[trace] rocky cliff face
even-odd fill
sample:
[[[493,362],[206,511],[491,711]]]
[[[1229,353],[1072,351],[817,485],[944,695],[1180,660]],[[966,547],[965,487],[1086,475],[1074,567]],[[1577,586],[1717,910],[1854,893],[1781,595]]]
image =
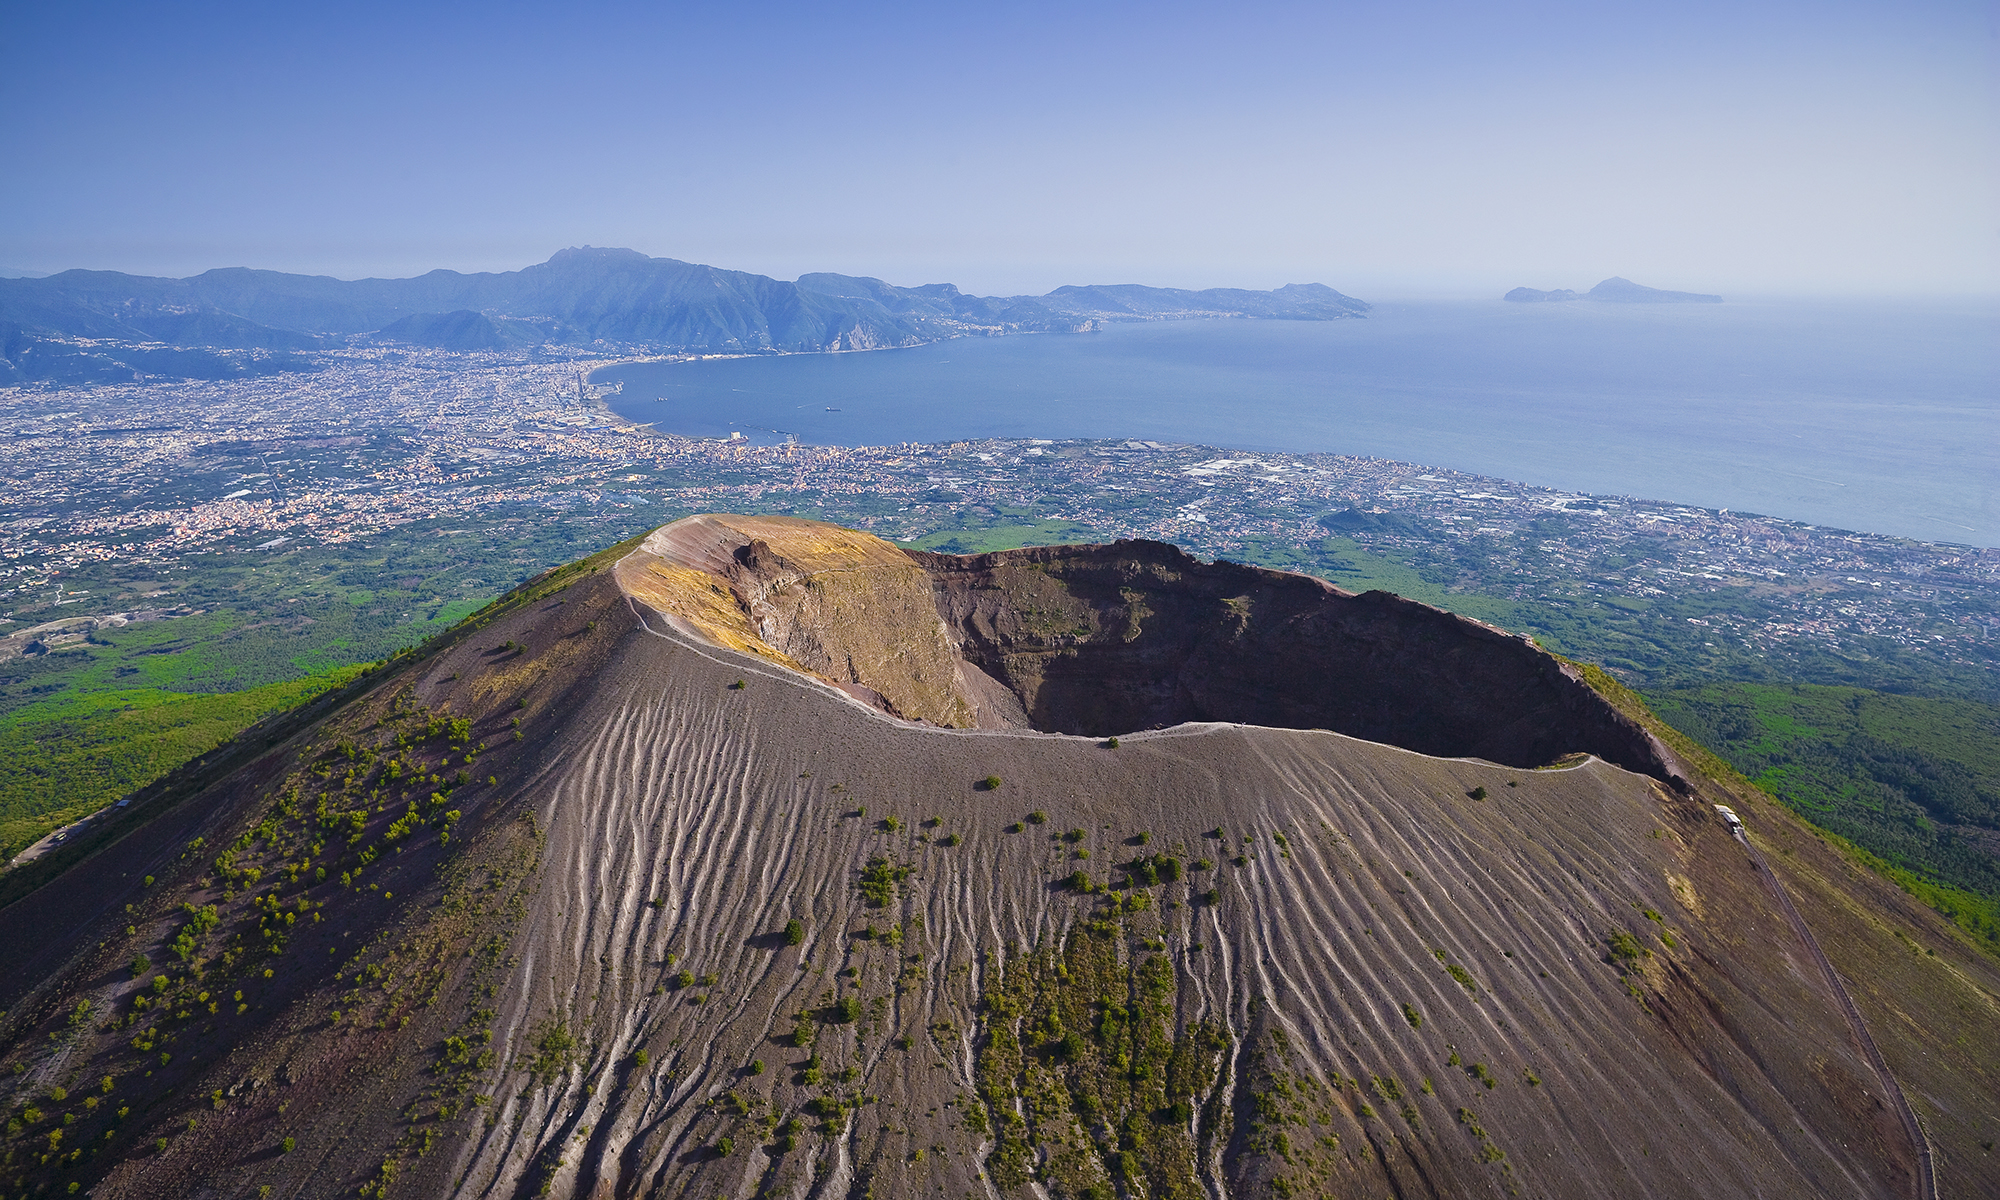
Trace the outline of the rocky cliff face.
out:
[[[1112,545],[1046,547],[969,557],[923,554],[915,557],[932,576],[941,612],[964,659],[1014,692],[1036,729],[1101,737],[1201,720],[1330,731],[1438,756],[1475,757],[1522,767],[1545,765],[1572,753],[1591,753],[1636,772],[1671,781],[1681,773],[1670,751],[1604,702],[1556,658],[1500,630],[1383,592],[1355,596],[1311,577],[1221,562],[1205,564],[1166,544],[1129,540]]]
[[[1379,591],[1359,597],[1307,576],[1220,562],[1206,565],[1170,545],[1137,540],[1106,546],[1047,547],[972,556],[904,552],[871,536],[791,518],[702,516],[658,530],[619,570],[689,632],[805,671],[895,715],[953,727],[1024,728],[1102,738],[1196,721],[1329,730],[1428,754],[1531,767],[1586,753],[1671,783],[1684,774],[1671,752],[1587,687],[1572,667],[1505,632]],[[683,572],[675,588],[655,586],[674,572]]]
[[[1749,789],[1698,774],[1688,794],[1613,763],[1619,728],[1570,695],[1561,665],[1503,634],[1383,597],[1352,597],[1296,577],[1197,563],[1139,542],[922,561],[856,532],[765,518],[705,517],[536,581],[448,636],[194,764],[0,892],[1,1192],[99,1196],[701,1196],[1207,1200],[1315,1195],[1912,1196],[1920,1161],[1834,991],[1766,880],[1794,895],[1928,1124],[1947,1194],[1990,1194],[2000,967]],[[1566,728],[1545,745],[1600,756],[1543,770],[1437,755],[1306,727],[1350,719],[1457,753],[1544,754],[1524,712]],[[1019,726],[1263,713],[1301,727],[1199,721],[1105,740]],[[1710,805],[1732,802],[1771,856],[1761,872]],[[982,688],[1015,700],[1014,728],[979,728]],[[1428,680],[1488,694],[1489,709],[1425,695]]]
[[[621,581],[683,629],[723,647],[751,652],[819,678],[893,715],[938,725],[969,726],[979,723],[978,708],[964,684],[962,666],[932,604],[929,579],[909,557],[879,538],[826,524],[781,517],[709,516],[692,517],[658,530],[617,566]]]

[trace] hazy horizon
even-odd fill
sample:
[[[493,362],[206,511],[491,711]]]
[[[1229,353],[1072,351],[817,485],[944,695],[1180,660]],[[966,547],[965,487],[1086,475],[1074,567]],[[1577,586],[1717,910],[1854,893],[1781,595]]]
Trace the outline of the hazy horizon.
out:
[[[308,12],[222,4],[169,10],[122,3],[14,10],[0,20],[0,102],[15,117],[7,181],[0,183],[0,265],[22,270],[104,269],[180,277],[234,265],[349,278],[518,269],[569,245],[614,246],[787,279],[815,270],[957,285],[974,294],[1039,294],[1067,283],[1137,282],[1193,288],[1317,281],[1363,297],[1476,296],[1515,286],[1586,288],[1614,273],[1657,287],[1752,295],[1985,295],[2000,289],[1993,12],[1980,4],[1785,4],[1615,11],[1584,4],[1257,7],[1224,13],[1194,6],[1023,7],[981,12],[889,5],[858,13],[788,5],[756,12],[604,4],[555,14],[449,5]]]
[[[1365,301],[1383,302],[1492,300],[1516,286],[1584,291],[1618,273],[1587,278],[1492,281],[1485,288],[1459,281],[1428,288],[1413,279],[1388,277],[1374,282],[1319,278],[1252,279],[1218,283],[1205,278],[1063,278],[1062,282],[1003,292],[966,287],[953,278],[887,278],[883,281],[900,288],[949,283],[971,294],[1001,296],[1041,296],[1065,286],[1136,285],[1193,290],[1224,288],[1271,290],[1291,284],[1320,283]],[[2000,282],[1984,290],[1832,291],[1770,291],[1732,292],[1724,300],[1733,304],[1844,303],[1889,300],[1901,303],[1973,304],[1983,306],[2000,303]],[[466,274],[512,272],[548,261],[546,256],[513,265],[477,268],[428,268],[405,275],[339,275],[328,272],[283,272],[347,280],[412,278],[437,269],[460,271]],[[241,268],[285,271],[251,262],[224,263],[179,275],[155,277],[190,278],[206,271]],[[1668,286],[1649,276],[1632,282],[1678,290],[1703,290],[1703,280],[1680,280]],[[36,278],[62,273],[58,271],[25,272],[0,264],[0,278]],[[829,268],[812,267],[787,273],[751,272],[786,282]],[[833,272],[866,278],[873,274],[862,267]],[[746,269],[723,261],[698,264],[734,271]],[[660,253],[651,257],[697,262],[679,255]],[[85,267],[68,269],[120,271],[119,267]],[[551,255],[563,249],[592,248],[587,246],[567,246],[551,251]],[[145,272],[125,271],[140,277]]]

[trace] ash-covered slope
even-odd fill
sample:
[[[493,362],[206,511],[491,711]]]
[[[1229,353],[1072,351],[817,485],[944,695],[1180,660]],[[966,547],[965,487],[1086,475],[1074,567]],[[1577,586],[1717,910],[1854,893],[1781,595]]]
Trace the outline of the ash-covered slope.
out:
[[[410,658],[171,782],[0,913],[0,1082],[13,1114],[0,1190],[86,1186],[97,1196],[274,1194],[850,1196],[1733,1195],[1911,1196],[1919,1158],[1822,971],[1710,801],[1593,757],[1545,770],[1439,757],[1323,731],[1205,722],[1099,740],[1018,728],[941,728],[884,714],[930,700],[998,711],[999,675],[964,673],[984,645],[1054,662],[1047,640],[956,633],[1057,611],[1041,591],[963,609],[960,588],[1009,560],[917,561],[868,536],[801,523],[708,517],[536,583],[432,653]],[[2000,971],[1765,803],[1732,795],[1843,974],[1931,1132],[1947,1192],[1991,1189],[1990,1127]],[[1523,644],[1415,620],[1437,644],[1409,651],[1473,670]],[[1151,554],[1130,545],[1049,556],[1066,594],[1088,595],[1083,574]],[[1161,567],[1122,610],[1158,612],[1174,588]],[[1284,607],[1269,597],[1249,603],[1249,630]],[[1370,613],[1366,599],[1331,593],[1332,612]],[[1191,612],[1207,574],[1180,566]]]

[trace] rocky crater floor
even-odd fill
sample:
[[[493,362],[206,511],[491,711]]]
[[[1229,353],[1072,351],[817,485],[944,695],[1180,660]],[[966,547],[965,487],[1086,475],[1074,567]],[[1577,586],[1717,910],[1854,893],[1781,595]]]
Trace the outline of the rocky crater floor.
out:
[[[2000,969],[1935,918],[1667,731],[1614,686],[1502,632],[1383,594],[1353,596],[1313,579],[1192,559],[1152,542],[937,557],[810,521],[695,517],[535,581],[447,637],[216,751],[0,891],[0,1094],[9,1110],[0,1192],[204,1195],[986,1197],[1918,1195],[1922,1148],[1901,1123],[1894,1093],[1910,1097],[1945,1194],[1994,1190]],[[1827,972],[1783,912],[1774,876],[1838,971],[1891,1074],[1872,1062]],[[1718,801],[1743,814],[1766,869],[1716,814]]]

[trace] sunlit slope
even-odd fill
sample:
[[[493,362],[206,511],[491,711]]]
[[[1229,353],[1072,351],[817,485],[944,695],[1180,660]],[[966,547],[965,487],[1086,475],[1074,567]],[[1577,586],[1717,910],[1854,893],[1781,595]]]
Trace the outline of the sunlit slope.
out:
[[[1301,1189],[1390,1183],[1407,1192],[1465,1196],[1514,1183],[1557,1194],[1903,1194],[1908,1151],[1885,1114],[1841,1110],[1872,1078],[1738,849],[1701,805],[1670,801],[1654,783],[1600,764],[1540,773],[1437,760],[1324,734],[1220,727],[1125,739],[1115,752],[1082,739],[900,728],[777,674],[745,676],[667,642],[633,653],[633,675],[674,681],[648,695],[617,686],[591,716],[598,727],[551,798],[547,877],[566,881],[526,926],[528,943],[549,948],[502,1017],[522,1044],[555,1018],[605,1037],[597,1071],[520,1099],[520,1132],[467,1151],[474,1176],[590,1134],[558,1173],[558,1190],[612,1181],[647,1192],[847,1189],[863,1171],[879,1192],[960,1191],[991,1175],[1039,1161],[1074,1194],[1130,1172],[1152,1192],[1192,1195],[1197,1179],[1233,1192],[1282,1177]],[[1096,883],[1127,876],[1110,865],[1156,854],[1216,864],[1156,887],[1084,895],[1063,882],[1080,868]],[[812,1117],[790,1154],[765,1155],[758,1116],[871,1094],[880,1100],[835,1113],[832,1137]],[[879,909],[862,894],[862,874],[873,860],[914,869]],[[809,1053],[781,1045],[802,1024],[818,1032],[812,1048],[822,1086],[801,1086]],[[765,1102],[739,1114],[701,1104],[728,1091]],[[1725,948],[1746,926],[1764,941],[1755,955]],[[1630,963],[1603,962],[1618,937],[1640,948]],[[967,1128],[967,1107],[1002,1132],[1001,1139]],[[681,967],[715,984],[675,990]],[[859,1001],[852,1025],[833,1007],[846,995]],[[787,921],[801,921],[804,943],[784,945]],[[732,1156],[701,1153],[729,1138]]]
[[[377,1193],[395,1195],[1054,1195],[1912,1195],[1914,1154],[1818,968],[1710,804],[1735,801],[1823,940],[1929,1129],[1947,1195],[1990,1190],[1993,1079],[2000,971],[1782,814],[1699,776],[1691,794],[1595,759],[1549,771],[1430,756],[1332,733],[1208,722],[1102,739],[914,724],[792,665],[798,654],[731,647],[715,629],[772,644],[726,573],[634,586],[650,551],[606,556],[538,581],[445,646],[394,665],[304,728],[264,730],[213,778],[191,770],[60,878],[0,911],[0,1095],[17,1115],[0,1181],[9,1192],[78,1182],[100,1196]],[[814,631],[806,604],[779,609],[815,638],[894,650],[934,627],[899,599],[906,626]],[[805,550],[736,530],[795,565]]]

